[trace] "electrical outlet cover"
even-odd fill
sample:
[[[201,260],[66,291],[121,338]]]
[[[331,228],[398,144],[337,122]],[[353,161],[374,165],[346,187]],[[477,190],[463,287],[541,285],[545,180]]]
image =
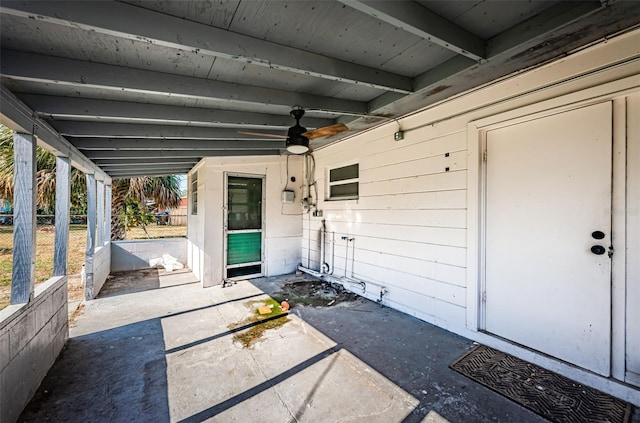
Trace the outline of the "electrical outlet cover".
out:
[[[295,192],[290,190],[286,190],[282,191],[282,203],[289,204],[293,203],[295,198]]]

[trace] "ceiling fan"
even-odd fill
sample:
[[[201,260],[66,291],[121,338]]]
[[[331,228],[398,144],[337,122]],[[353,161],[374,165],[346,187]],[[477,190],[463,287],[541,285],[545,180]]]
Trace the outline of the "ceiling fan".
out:
[[[289,114],[296,120],[296,124],[289,128],[287,136],[274,135],[270,134],[243,131],[239,131],[240,134],[286,139],[286,147],[287,151],[293,154],[304,154],[310,150],[309,141],[313,139],[334,135],[349,129],[345,124],[336,124],[309,131],[300,125],[300,119],[304,116],[305,112],[303,108],[299,106],[294,106]]]

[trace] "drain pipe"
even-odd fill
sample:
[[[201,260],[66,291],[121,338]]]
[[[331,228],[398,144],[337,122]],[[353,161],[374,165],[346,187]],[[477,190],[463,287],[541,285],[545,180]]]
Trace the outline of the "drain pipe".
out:
[[[320,273],[324,274],[325,272],[326,274],[325,268],[326,264],[325,259],[325,236],[326,230],[325,221],[323,218],[320,230]]]
[[[348,255],[349,243],[355,240],[353,239],[355,238],[350,238],[347,236],[341,236],[341,240],[346,241],[345,259],[344,274],[345,279],[347,277],[348,259]],[[353,277],[353,271],[351,276]]]
[[[355,256],[355,238],[351,238],[350,240],[352,243],[352,259],[351,278],[354,278],[354,274]]]
[[[307,211],[308,215],[308,241],[307,260],[307,268],[310,268],[310,258],[311,252],[310,248],[311,244],[311,221],[310,216],[311,218],[309,211]]]
[[[331,275],[333,274],[335,266],[335,231],[330,233],[332,234],[332,240],[331,259],[331,263],[330,268],[328,273]]]
[[[349,246],[348,237],[344,236],[341,237],[342,240],[346,240],[345,247],[345,257],[344,274],[345,279],[347,276],[347,270],[348,256],[348,252]]]
[[[339,278],[326,273],[322,273],[306,267],[299,265],[298,270],[302,272],[310,275],[322,280],[324,280],[341,285],[343,285],[344,280],[343,282],[342,278]]]

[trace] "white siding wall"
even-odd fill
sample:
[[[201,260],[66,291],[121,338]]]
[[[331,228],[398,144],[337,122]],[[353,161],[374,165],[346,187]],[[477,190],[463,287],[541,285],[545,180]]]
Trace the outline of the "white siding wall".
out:
[[[382,285],[388,289],[384,304],[470,337],[477,327],[477,243],[479,227],[477,223],[479,168],[478,140],[470,125],[474,121],[499,115],[505,120],[529,114],[562,107],[597,97],[619,98],[640,88],[640,66],[636,59],[640,53],[640,32],[636,31],[574,54],[540,68],[493,83],[415,114],[315,152],[319,199],[318,209],[323,211],[323,218],[303,216],[302,262],[315,270],[320,269],[319,229],[324,218],[328,232],[336,231],[333,276],[351,276],[368,282],[366,297],[377,299]],[[325,201],[327,169],[354,163],[360,164],[360,196],[358,200]],[[332,263],[332,235],[328,234],[325,262]],[[405,139],[396,143],[393,136],[400,126],[405,132]],[[345,264],[346,243],[341,236],[353,237]],[[353,284],[353,291],[361,289]]]
[[[297,179],[295,183],[289,182],[288,189],[296,191],[294,204],[282,204],[281,193],[285,186],[287,178],[287,160],[285,156],[278,157],[206,158],[197,167],[199,184],[198,215],[189,215],[188,227],[189,249],[189,265],[205,286],[221,283],[224,271],[224,218],[225,172],[265,176],[266,192],[264,240],[265,252],[264,275],[271,276],[294,272],[300,261],[300,242],[302,227],[300,201],[301,197],[302,161],[301,157],[293,156],[289,158],[289,177],[293,176]]]
[[[398,126],[394,124],[332,147],[315,152],[320,201],[318,208],[323,211],[323,218],[304,219],[303,263],[307,264],[307,244],[311,236],[311,267],[319,270],[319,227],[324,217],[328,232],[335,232],[335,254],[332,260],[332,233],[327,236],[325,263],[334,262],[333,275],[338,276],[351,276],[371,283],[365,295],[373,299],[379,298],[380,286],[387,287],[384,304],[432,322],[440,322],[443,318],[463,325],[465,316],[466,212],[466,127],[446,129],[430,126],[407,133],[404,141],[394,142],[393,135]],[[324,201],[328,167],[341,166],[345,159],[357,157],[359,168],[360,195],[358,200],[336,201]],[[355,239],[350,242],[345,273],[345,256],[347,241],[342,240],[342,235]]]
[[[205,287],[212,284],[205,280],[203,264],[205,244],[206,237],[204,236],[205,214],[204,187],[204,177],[205,169],[203,166],[203,160],[188,174],[188,189],[187,224],[188,266]],[[192,192],[191,179],[196,171],[198,174],[198,179],[197,183],[198,189],[198,197],[197,214],[192,214]]]

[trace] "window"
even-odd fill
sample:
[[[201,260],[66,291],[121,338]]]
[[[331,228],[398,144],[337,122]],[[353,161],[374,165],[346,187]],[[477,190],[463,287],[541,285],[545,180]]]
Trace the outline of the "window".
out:
[[[198,182],[197,178],[198,178],[197,172],[196,172],[192,174],[191,179],[191,214],[193,215],[197,215],[198,190]]]
[[[359,194],[359,164],[353,164],[351,165],[335,168],[329,170],[328,187],[328,200],[336,200],[357,199]]]

